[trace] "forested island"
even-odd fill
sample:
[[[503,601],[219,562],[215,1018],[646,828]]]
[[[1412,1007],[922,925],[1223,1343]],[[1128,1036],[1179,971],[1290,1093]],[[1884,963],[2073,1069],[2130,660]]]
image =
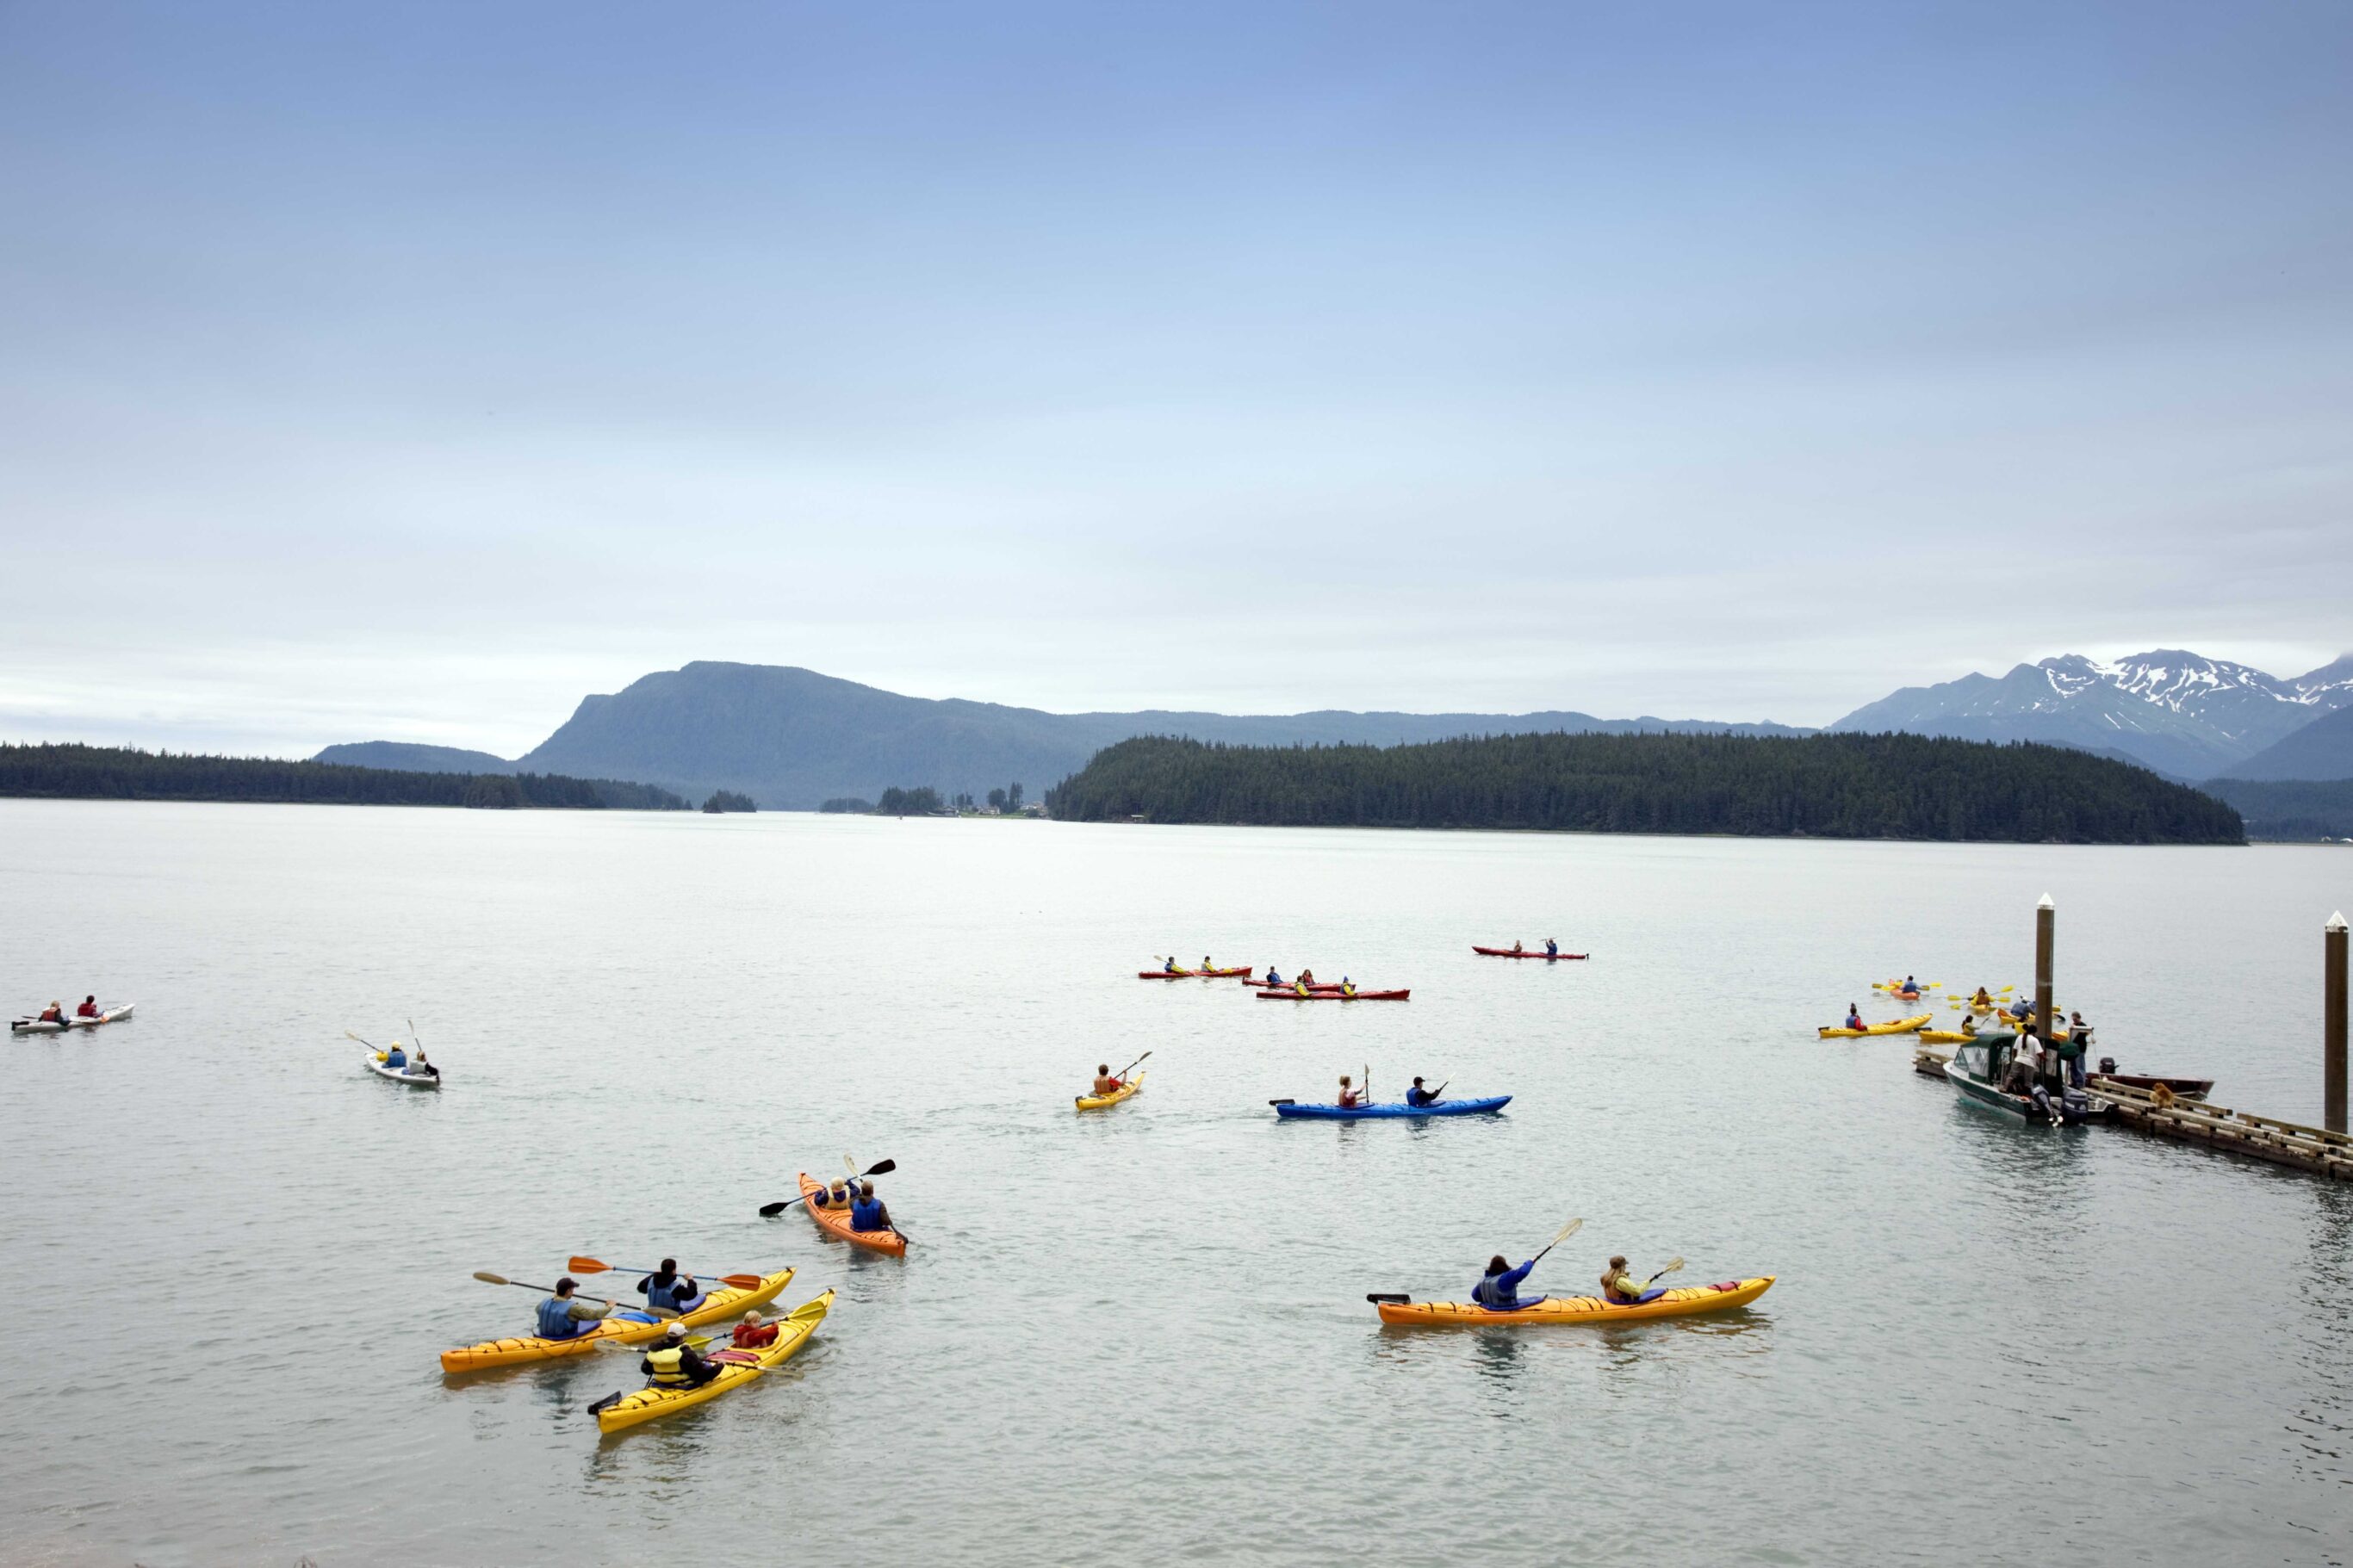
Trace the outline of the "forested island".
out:
[[[2221,778],[2208,780],[2199,787],[2224,801],[2240,813],[2251,838],[2281,841],[2309,841],[2329,838],[2353,838],[2353,779],[2260,781]]]
[[[1166,738],[1134,739],[1108,747],[1048,795],[1049,812],[1060,820],[1559,830],[1596,832],[2123,844],[2237,844],[2245,841],[2240,816],[2224,803],[2138,767],[2069,748],[2021,742],[1989,743],[1899,734],[1826,734],[1798,738],[1683,734],[1525,734],[1395,746],[1238,747]]]
[[[755,802],[749,796],[740,793],[721,789],[713,792],[704,802],[701,809],[707,814],[737,813],[755,813],[758,809]]]
[[[589,809],[687,810],[689,802],[670,791],[648,784],[537,773],[482,774],[397,771],[311,762],[169,753],[76,744],[0,744],[0,796],[443,806],[501,809]]]

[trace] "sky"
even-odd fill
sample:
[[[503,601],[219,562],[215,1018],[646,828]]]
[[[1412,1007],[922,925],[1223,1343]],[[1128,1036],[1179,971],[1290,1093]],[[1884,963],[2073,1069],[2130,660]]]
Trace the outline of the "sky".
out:
[[[396,738],[521,753],[594,693],[699,658],[798,665],[897,690],[1060,709],[1531,710],[1824,722],[1894,689],[2054,654],[2183,647],[2292,676],[2353,647],[2353,5],[2297,4],[296,4],[0,0],[0,565],[14,602],[0,653],[0,737],[303,754],[332,741]]]

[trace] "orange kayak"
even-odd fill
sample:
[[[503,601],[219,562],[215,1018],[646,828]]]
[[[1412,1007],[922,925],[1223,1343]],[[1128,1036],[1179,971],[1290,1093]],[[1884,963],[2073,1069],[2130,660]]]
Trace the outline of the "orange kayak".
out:
[[[903,1256],[907,1241],[893,1229],[871,1232],[855,1231],[851,1227],[848,1211],[819,1207],[807,1199],[827,1184],[802,1172],[797,1179],[805,1200],[801,1206],[820,1227],[844,1241],[895,1256]]]

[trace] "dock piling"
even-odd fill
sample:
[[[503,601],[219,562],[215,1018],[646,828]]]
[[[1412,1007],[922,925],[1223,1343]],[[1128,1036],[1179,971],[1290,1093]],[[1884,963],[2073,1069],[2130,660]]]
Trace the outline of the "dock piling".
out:
[[[2324,1125],[2327,1131],[2338,1133],[2348,1132],[2348,922],[2343,912],[2335,912],[2324,927]]]
[[[2038,1033],[2047,1042],[2053,1035],[2052,986],[2054,947],[2055,905],[2047,891],[2037,904],[2034,1013]]]

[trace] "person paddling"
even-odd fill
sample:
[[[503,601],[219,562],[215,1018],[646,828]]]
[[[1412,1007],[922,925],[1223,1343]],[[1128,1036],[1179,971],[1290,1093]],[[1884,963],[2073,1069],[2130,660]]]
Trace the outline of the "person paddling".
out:
[[[738,1349],[757,1349],[773,1343],[778,1336],[779,1325],[764,1322],[762,1314],[756,1310],[747,1310],[733,1332],[732,1342]]]
[[[405,1071],[407,1066],[407,1058],[400,1042],[395,1039],[390,1045],[385,1058],[385,1065],[389,1070]]]
[[[1492,1311],[1510,1312],[1535,1305],[1547,1299],[1540,1295],[1524,1299],[1517,1296],[1516,1289],[1533,1269],[1537,1260],[1531,1258],[1515,1268],[1510,1267],[1502,1255],[1492,1257],[1483,1277],[1474,1288],[1472,1297],[1477,1304]]]
[[[1628,1271],[1628,1259],[1622,1256],[1613,1256],[1600,1281],[1604,1299],[1611,1304],[1621,1305],[1637,1304],[1651,1298],[1645,1282],[1635,1279]]]
[[[860,1233],[887,1231],[892,1229],[887,1206],[875,1195],[871,1181],[861,1184],[859,1195],[850,1207],[850,1229]]]
[[[1352,1079],[1350,1075],[1342,1075],[1339,1079],[1339,1089],[1337,1102],[1340,1109],[1355,1109],[1363,1102],[1363,1094],[1352,1087]]]
[[[1521,953],[1524,950],[1523,942],[1515,938],[1512,952],[1515,954]]]
[[[1405,1097],[1407,1105],[1413,1107],[1430,1107],[1440,1103],[1440,1095],[1424,1088],[1424,1078],[1416,1076]]]
[[[681,1311],[688,1310],[701,1302],[702,1291],[692,1276],[679,1273],[674,1258],[664,1258],[658,1271],[644,1278],[638,1283],[637,1289],[646,1295],[649,1306]]]
[[[69,1021],[60,1001],[54,1000],[40,1014],[38,1021],[42,1023],[63,1025]]]
[[[1206,974],[1213,971],[1215,967],[1209,956],[1205,954],[1200,966],[1200,973]]]
[[[1176,964],[1172,954],[1164,961],[1164,973],[1172,975],[1183,973]]]
[[[100,1011],[96,1003],[94,994],[86,995],[85,1001],[76,1009],[76,1016],[80,1018],[95,1018],[100,1016]]]
[[[1556,939],[1546,939],[1546,957],[1551,958],[1557,958],[1559,950]]]
[[[1310,995],[1310,980],[1303,972],[1300,976],[1296,978],[1292,988],[1295,995],[1304,998]]]
[[[567,1340],[590,1331],[590,1326],[615,1310],[611,1303],[596,1303],[576,1300],[577,1281],[567,1276],[558,1279],[554,1295],[542,1300],[537,1306],[537,1328],[540,1338],[554,1341]]]
[[[1844,1026],[1848,1029],[1860,1032],[1866,1027],[1860,1016],[1858,1005],[1851,1001],[1849,1012]]]
[[[1093,1085],[1093,1094],[1097,1097],[1107,1096],[1116,1092],[1124,1087],[1124,1079],[1113,1074],[1106,1064],[1099,1064]]]
[[[1283,984],[1274,966],[1269,965],[1265,983],[1268,988],[1275,988],[1280,987]]]
[[[1344,973],[1344,978],[1340,985],[1340,994],[1345,996],[1353,996],[1357,994],[1351,979]]]
[[[647,1374],[650,1387],[690,1389],[703,1385],[718,1374],[721,1366],[705,1359],[687,1341],[687,1327],[681,1322],[670,1322],[661,1347],[649,1352],[640,1363],[640,1370]]]

